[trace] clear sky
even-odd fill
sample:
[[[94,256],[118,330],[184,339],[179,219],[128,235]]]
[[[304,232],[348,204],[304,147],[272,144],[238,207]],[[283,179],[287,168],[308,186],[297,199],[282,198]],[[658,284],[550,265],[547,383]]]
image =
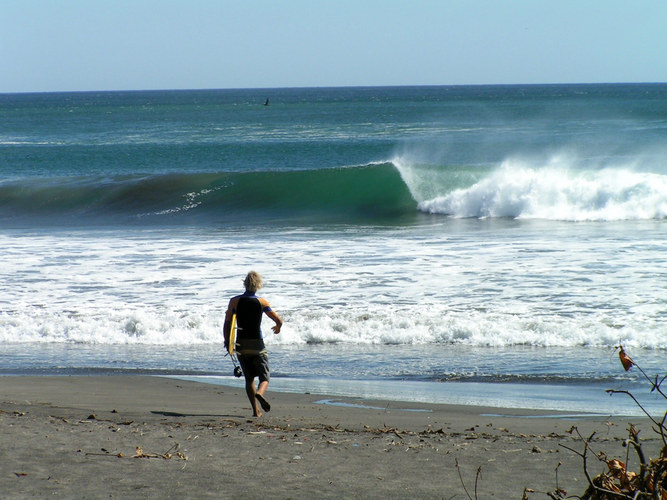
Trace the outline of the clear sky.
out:
[[[635,82],[667,82],[667,0],[117,0],[3,0],[0,9],[0,92],[87,90],[292,87],[319,86]]]

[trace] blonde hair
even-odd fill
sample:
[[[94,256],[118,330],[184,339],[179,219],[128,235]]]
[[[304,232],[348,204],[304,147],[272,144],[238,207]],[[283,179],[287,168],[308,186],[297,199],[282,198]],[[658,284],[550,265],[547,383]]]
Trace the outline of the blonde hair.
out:
[[[262,288],[263,282],[261,275],[255,271],[250,271],[247,275],[244,280],[244,285],[247,291],[255,292]]]

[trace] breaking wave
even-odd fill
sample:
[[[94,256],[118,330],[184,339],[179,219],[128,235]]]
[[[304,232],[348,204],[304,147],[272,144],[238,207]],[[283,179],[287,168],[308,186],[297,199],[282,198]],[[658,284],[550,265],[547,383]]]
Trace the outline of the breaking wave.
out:
[[[462,218],[496,218],[500,217],[570,221],[606,221],[664,219],[667,215],[667,174],[634,171],[628,168],[604,168],[597,170],[577,170],[552,166],[537,168],[514,161],[507,161],[500,167],[468,186],[456,188],[420,202],[418,206],[419,210],[431,214],[440,214]]]

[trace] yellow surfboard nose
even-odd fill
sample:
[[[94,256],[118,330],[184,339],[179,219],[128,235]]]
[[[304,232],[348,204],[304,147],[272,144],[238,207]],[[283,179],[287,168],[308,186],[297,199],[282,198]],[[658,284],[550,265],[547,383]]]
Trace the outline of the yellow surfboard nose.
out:
[[[236,314],[232,315],[230,330],[228,347],[228,351],[230,355],[234,355],[235,351],[235,346],[237,333],[236,324]]]

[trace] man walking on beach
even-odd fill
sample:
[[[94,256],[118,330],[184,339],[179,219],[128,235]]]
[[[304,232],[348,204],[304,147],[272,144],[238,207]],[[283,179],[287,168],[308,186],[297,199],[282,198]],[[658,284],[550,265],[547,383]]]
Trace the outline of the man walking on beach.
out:
[[[251,270],[244,279],[245,293],[234,297],[230,300],[225,319],[224,330],[225,347],[228,347],[229,341],[232,316],[236,313],[237,334],[236,341],[238,358],[244,374],[247,395],[250,401],[254,416],[258,417],[262,414],[259,407],[266,412],[270,411],[270,405],[264,396],[269,384],[269,371],[268,354],[265,347],[261,330],[261,322],[264,313],[276,323],[272,328],[275,334],[280,333],[283,322],[279,315],[274,312],[266,299],[256,296],[256,292],[261,289],[263,284],[261,274]],[[259,378],[259,385],[255,389],[254,378]]]

